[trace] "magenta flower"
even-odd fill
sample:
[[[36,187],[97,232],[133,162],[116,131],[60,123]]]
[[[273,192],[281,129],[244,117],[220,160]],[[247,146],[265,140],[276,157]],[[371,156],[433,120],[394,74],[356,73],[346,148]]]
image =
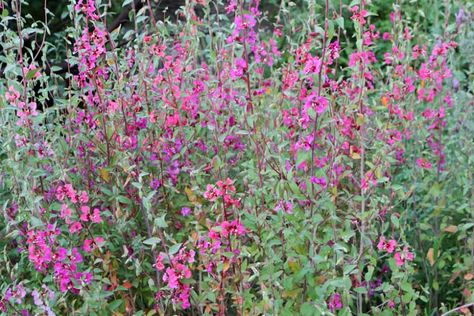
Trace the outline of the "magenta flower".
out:
[[[72,214],[72,210],[69,208],[67,204],[62,204],[60,212],[60,218],[64,219],[66,222],[67,223],[68,223],[70,218]]]
[[[407,249],[409,248],[405,246],[403,249],[403,251],[395,253],[394,258],[396,262],[397,266],[403,266],[406,261],[413,261],[414,259],[414,254]]]
[[[80,208],[81,213],[80,217],[80,221],[81,220],[85,222],[89,221],[89,217],[90,209],[88,206],[84,205],[83,204]]]
[[[245,60],[241,58],[237,58],[234,63],[234,68],[232,69],[230,74],[233,79],[237,79],[243,76],[247,70],[248,67],[246,62]]]
[[[79,196],[79,200],[80,202],[86,204],[84,203],[88,203],[89,199],[89,197],[87,193],[88,192],[82,191],[81,191]]]
[[[309,108],[313,108],[318,115],[322,114],[326,109],[329,105],[329,104],[328,100],[324,97],[320,96],[318,96],[314,93],[307,98],[305,103],[304,105],[304,109],[306,112]]]
[[[94,223],[98,223],[98,224],[102,222],[101,213],[100,215],[100,210],[98,208],[94,208],[93,213],[91,217],[91,221]]]
[[[13,86],[9,86],[9,88],[7,92],[6,91],[5,96],[7,100],[10,104],[14,104],[17,99],[19,99],[20,95],[21,94],[17,91],[15,89]]]
[[[418,158],[416,161],[417,164],[420,168],[425,169],[430,169],[432,168],[432,164],[425,158]]]
[[[69,227],[69,229],[70,233],[74,234],[79,233],[82,229],[83,228],[81,223],[77,221],[73,222]]]
[[[365,18],[368,16],[368,12],[365,10],[360,10],[359,12],[359,6],[356,5],[349,9],[352,13],[352,15],[351,19],[357,22],[362,26],[366,23],[366,22]]]
[[[188,207],[183,207],[181,210],[181,215],[184,216],[189,216],[191,213],[191,209]]]
[[[74,8],[77,12],[81,12],[87,16],[89,18],[93,20],[98,20],[99,18],[95,11],[96,11],[95,4],[95,0],[78,0]]]
[[[92,247],[93,241],[90,239],[85,239],[83,243],[83,250],[86,252],[90,252],[92,251]]]
[[[342,306],[341,295],[338,293],[334,293],[330,298],[327,304],[330,311],[334,313],[337,309],[338,310],[342,309],[343,305]]]
[[[232,222],[225,221],[221,223],[222,230],[222,234],[224,237],[228,237],[231,235],[240,236],[245,234],[246,230],[244,226],[237,220],[233,220]]]
[[[77,197],[77,195],[76,191],[71,184],[65,184],[63,188],[67,197],[72,200],[70,201],[74,203]]]
[[[282,211],[288,214],[293,214],[293,204],[289,201],[280,200],[277,204],[274,209],[275,212]]]
[[[218,196],[219,196],[218,192],[215,186],[210,184],[208,184],[206,190],[205,194],[204,192],[204,197],[208,200],[212,202],[216,201]]]
[[[226,13],[229,14],[235,11],[237,7],[237,0],[230,0],[228,5],[226,7]]]
[[[157,270],[162,271],[165,267],[163,263],[163,255],[159,254],[157,257],[154,265]]]
[[[397,242],[393,239],[386,241],[385,237],[383,236],[381,236],[378,244],[377,247],[380,250],[385,251],[389,253],[393,253],[394,252],[397,245]]]
[[[325,188],[327,186],[327,182],[325,178],[324,177],[320,177],[312,176],[310,179],[311,182],[320,186],[323,188]]]

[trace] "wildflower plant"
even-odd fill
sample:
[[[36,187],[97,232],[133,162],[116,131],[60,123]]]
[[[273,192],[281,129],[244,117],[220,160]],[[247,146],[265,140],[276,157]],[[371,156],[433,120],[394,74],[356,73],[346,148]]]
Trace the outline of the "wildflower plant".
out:
[[[9,315],[292,315],[436,315],[456,308],[467,315],[474,302],[472,152],[473,104],[472,67],[466,67],[464,56],[472,55],[473,6],[467,1],[434,1],[444,13],[415,11],[409,1],[290,1],[229,0],[187,0],[173,19],[156,16],[156,1],[127,0],[120,6],[125,14],[114,15],[110,0],[70,0],[63,18],[71,21],[56,44],[47,20],[54,15],[44,6],[44,22],[22,12],[32,3],[19,0],[0,1],[1,75],[0,84],[0,198],[3,214],[1,221],[0,312]],[[62,66],[53,65],[50,60],[62,54]],[[419,0],[425,9],[433,1]],[[43,40],[31,45],[31,35]]]

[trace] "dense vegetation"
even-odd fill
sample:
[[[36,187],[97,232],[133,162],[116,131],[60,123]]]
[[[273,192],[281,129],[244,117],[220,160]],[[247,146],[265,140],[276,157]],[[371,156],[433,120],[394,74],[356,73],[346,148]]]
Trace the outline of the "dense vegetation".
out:
[[[263,1],[257,0],[118,1],[92,0],[53,1],[0,0],[0,253],[0,312],[6,315],[471,315],[474,311],[474,121],[474,4],[467,0],[340,0]]]

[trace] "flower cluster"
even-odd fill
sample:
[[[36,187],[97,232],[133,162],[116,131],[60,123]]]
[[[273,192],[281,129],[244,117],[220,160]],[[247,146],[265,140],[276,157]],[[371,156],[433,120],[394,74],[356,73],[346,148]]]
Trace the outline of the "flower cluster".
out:
[[[29,259],[34,265],[37,270],[47,274],[49,269],[53,268],[54,274],[54,278],[62,292],[71,291],[77,293],[79,292],[79,286],[90,283],[92,279],[92,274],[88,272],[81,272],[77,266],[83,261],[82,256],[76,247],[69,250],[63,247],[58,246],[56,241],[61,232],[59,229],[50,224],[46,230],[28,230],[27,237]]]
[[[224,181],[219,181],[214,185],[208,184],[205,192],[204,197],[211,202],[215,202],[218,198],[222,197],[224,205],[224,209],[227,209],[233,206],[238,207],[240,206],[240,201],[232,197],[236,190],[232,180],[228,178]],[[227,214],[225,210],[225,218],[227,218]]]
[[[36,102],[32,101],[27,104],[23,101],[20,101],[20,93],[11,85],[5,95],[6,100],[13,106],[17,107],[17,111],[16,113],[18,118],[17,125],[20,126],[26,126],[30,127],[32,123],[30,118],[38,116],[37,106]]]
[[[191,289],[190,284],[185,282],[186,280],[191,278],[192,274],[189,265],[195,262],[195,252],[192,250],[188,250],[182,247],[177,254],[168,256],[169,263],[166,267],[163,261],[164,257],[162,254],[158,255],[154,266],[159,271],[164,271],[162,278],[171,292],[170,296],[174,304],[178,304],[181,303],[181,308],[186,309],[190,307],[190,303],[189,298]],[[156,295],[157,299],[162,298],[164,294],[161,290]]]
[[[402,250],[395,252],[394,257],[395,261],[398,266],[402,266],[404,265],[406,261],[413,261],[414,257],[413,253],[409,251],[408,247],[404,246]],[[397,249],[397,242],[393,239],[387,241],[384,236],[381,236],[378,243],[377,248],[382,251],[384,251],[391,254]]]
[[[88,205],[89,197],[86,191],[76,192],[72,185],[67,183],[67,184],[57,186],[55,194],[56,199],[61,203],[60,216],[69,227],[70,234],[79,234],[82,230],[84,225],[90,222],[98,224],[102,223],[101,213],[98,207],[93,208],[93,211]],[[73,214],[73,209],[77,207],[80,212],[79,218]]]

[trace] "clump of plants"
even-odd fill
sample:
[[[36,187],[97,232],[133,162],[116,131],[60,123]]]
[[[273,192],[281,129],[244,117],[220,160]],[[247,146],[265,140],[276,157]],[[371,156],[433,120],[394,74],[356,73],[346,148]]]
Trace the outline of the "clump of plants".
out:
[[[415,11],[410,1],[313,1],[266,3],[256,0],[187,0],[173,20],[156,14],[157,1],[123,1],[124,14],[110,13],[111,2],[96,0],[71,0],[63,18],[71,20],[61,41],[49,34],[48,19],[52,14],[45,5],[45,21],[34,21],[31,15],[21,13],[30,5],[24,0],[0,1],[1,74],[0,83],[0,199],[3,215],[0,220],[0,312],[6,315],[433,315],[458,312],[470,315],[474,302],[474,232],[472,68],[465,58],[472,54],[473,6],[467,1],[414,1],[422,7]],[[50,62],[64,53],[62,65]]]

